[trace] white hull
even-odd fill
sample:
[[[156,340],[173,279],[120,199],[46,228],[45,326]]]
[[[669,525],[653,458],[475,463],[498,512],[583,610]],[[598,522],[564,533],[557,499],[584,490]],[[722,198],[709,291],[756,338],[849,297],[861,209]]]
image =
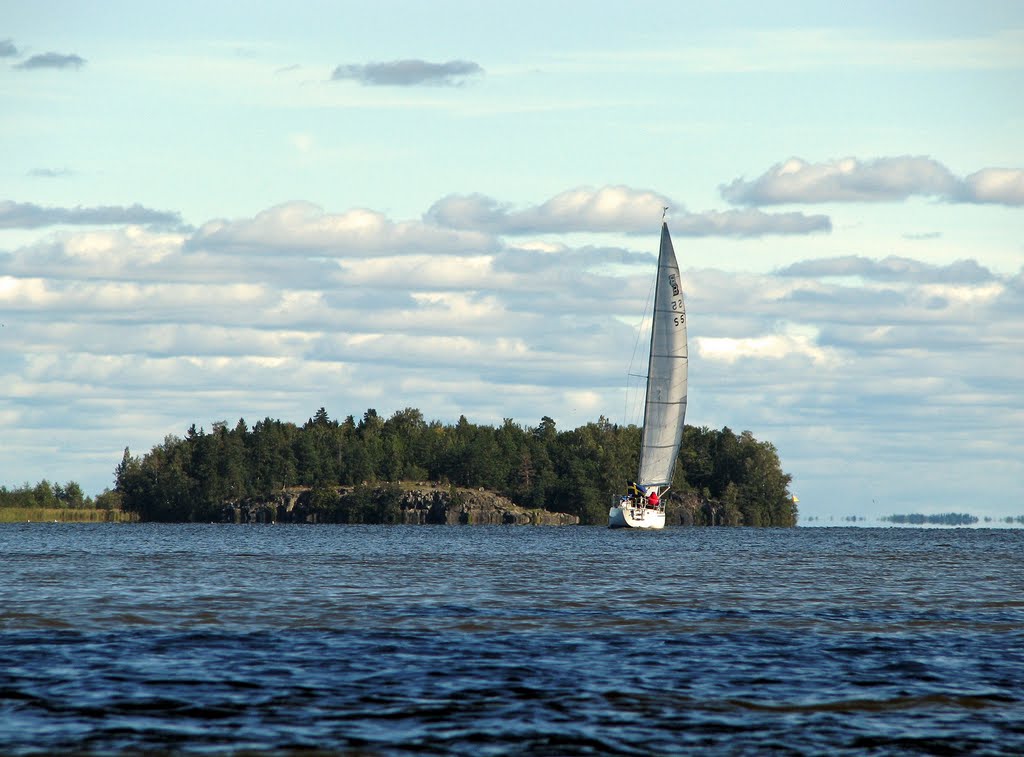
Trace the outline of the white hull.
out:
[[[609,513],[609,528],[633,528],[662,529],[665,525],[665,514],[663,510],[637,507],[626,505],[611,506]]]

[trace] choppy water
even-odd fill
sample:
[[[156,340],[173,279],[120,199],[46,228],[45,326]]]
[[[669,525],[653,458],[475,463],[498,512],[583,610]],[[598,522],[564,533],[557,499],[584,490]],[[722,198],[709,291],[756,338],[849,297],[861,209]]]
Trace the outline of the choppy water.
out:
[[[610,531],[605,528],[0,524],[0,753],[68,752],[289,753],[314,749],[343,754],[664,754],[685,752],[849,754],[938,753],[1011,754],[1024,752],[1024,531],[880,529],[667,529],[661,532]]]

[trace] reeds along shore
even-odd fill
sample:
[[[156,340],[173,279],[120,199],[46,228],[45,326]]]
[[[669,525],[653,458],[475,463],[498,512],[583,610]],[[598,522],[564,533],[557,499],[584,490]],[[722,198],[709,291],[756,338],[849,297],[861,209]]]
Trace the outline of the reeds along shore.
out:
[[[11,507],[9,508],[0,508],[0,523],[37,522],[136,522],[140,519],[137,514],[115,510],[96,509]]]

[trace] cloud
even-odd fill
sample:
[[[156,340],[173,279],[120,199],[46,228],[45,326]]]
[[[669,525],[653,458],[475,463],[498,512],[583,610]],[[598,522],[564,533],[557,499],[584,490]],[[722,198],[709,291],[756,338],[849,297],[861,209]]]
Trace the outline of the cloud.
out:
[[[978,284],[992,281],[995,274],[974,260],[961,260],[945,266],[941,266],[904,257],[890,256],[880,260],[853,255],[825,259],[807,260],[792,264],[778,271],[778,276],[791,277],[848,277],[855,276],[878,281],[898,281],[922,283],[939,282]]]
[[[83,230],[61,230],[7,254],[0,253],[0,274],[6,273],[19,278],[56,281],[85,279],[111,281],[207,282],[233,278],[214,264],[189,266],[182,258],[182,249],[186,234],[179,231],[157,231],[154,227],[129,226]],[[253,265],[253,277],[259,276],[259,268]]]
[[[355,209],[339,213],[327,213],[320,206],[304,202],[290,202],[270,208],[250,219],[210,221],[199,228],[188,244],[188,248],[219,252],[262,252],[270,254],[315,254],[337,256],[359,256],[419,252],[439,249],[449,253],[468,253],[492,247],[496,243],[489,235],[472,231],[456,231],[414,221],[394,223],[378,212],[365,209]]]
[[[41,206],[30,203],[18,203],[11,201],[0,201],[0,229],[12,229],[16,228],[29,229],[63,224],[72,225],[143,224],[158,224],[176,226],[182,223],[181,214],[174,212],[153,210],[138,204],[127,206],[116,206],[78,207],[70,208]]]
[[[776,214],[753,209],[744,210],[710,211],[699,213],[687,213],[678,218],[673,218],[672,230],[674,234],[697,237],[709,236],[754,237],[771,234],[806,234],[816,232],[829,232],[833,228],[829,217],[824,215],[813,215],[809,216],[799,212]]]
[[[633,189],[623,186],[606,186],[597,189],[582,187],[563,192],[536,206],[516,211],[492,198],[480,194],[466,195],[450,195],[434,203],[424,216],[432,222],[453,228],[485,228],[491,231],[506,234],[583,231],[650,232],[660,219],[662,208],[673,204],[667,197],[650,191]]]
[[[485,229],[494,233],[513,235],[548,233],[592,232],[648,233],[657,228],[663,208],[681,208],[672,214],[670,226],[675,234],[686,236],[758,236],[764,234],[794,234],[831,230],[831,224],[826,216],[806,216],[801,213],[769,214],[756,210],[690,213],[664,195],[648,190],[639,190],[619,185],[596,188],[581,187],[563,192],[538,205],[519,210],[481,194],[447,196],[434,203],[425,215],[425,219],[434,224],[459,229]]]
[[[26,70],[45,69],[49,68],[58,69],[66,69],[70,68],[79,69],[86,63],[85,59],[76,54],[64,54],[52,52],[35,55],[13,66],[15,69]]]
[[[0,40],[0,57],[13,57],[18,55],[18,51],[11,39]]]
[[[1017,206],[1024,205],[1024,170],[1003,168],[985,168],[966,177],[956,200],[963,202],[1003,204]]]
[[[41,168],[37,168],[28,171],[27,175],[31,177],[40,178],[57,178],[69,176],[74,174],[74,172],[66,168],[59,169]]]
[[[483,69],[476,63],[470,61],[454,60],[443,63],[436,63],[415,59],[407,59],[378,63],[338,65],[332,72],[331,80],[354,80],[366,86],[404,86],[435,85],[450,86],[461,84],[465,77],[483,74]]]
[[[837,350],[831,347],[823,347],[815,343],[815,335],[806,333],[790,333],[782,332],[742,338],[722,337],[697,337],[693,341],[700,356],[710,361],[723,362],[730,365],[744,359],[779,361],[792,357],[809,359],[812,364],[819,365],[840,362]]]
[[[734,179],[731,183],[719,187],[722,197],[735,205],[764,205],[798,203],[902,201],[913,196],[933,197],[944,201],[958,203],[993,203],[1009,205],[1024,205],[1024,169],[986,168],[960,179],[940,162],[924,156],[901,156],[881,158],[863,162],[851,157],[824,163],[812,164],[795,157],[774,166],[755,180]]]
[[[921,157],[884,158],[862,164],[853,158],[813,165],[795,157],[773,167],[760,177],[750,182],[739,179],[720,187],[723,198],[735,204],[750,205],[780,204],[798,202],[875,201],[901,200],[915,194],[941,195],[950,193],[956,186],[956,180],[945,167],[933,160]]]

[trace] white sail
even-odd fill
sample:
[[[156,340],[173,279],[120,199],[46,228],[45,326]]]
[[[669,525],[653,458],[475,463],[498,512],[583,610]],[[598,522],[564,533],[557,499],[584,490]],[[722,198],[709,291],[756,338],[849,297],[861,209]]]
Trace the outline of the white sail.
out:
[[[667,224],[663,223],[657,272],[640,463],[637,481],[641,486],[663,486],[671,483],[674,466],[682,437],[687,399],[687,376],[688,368],[686,316],[680,274]]]

